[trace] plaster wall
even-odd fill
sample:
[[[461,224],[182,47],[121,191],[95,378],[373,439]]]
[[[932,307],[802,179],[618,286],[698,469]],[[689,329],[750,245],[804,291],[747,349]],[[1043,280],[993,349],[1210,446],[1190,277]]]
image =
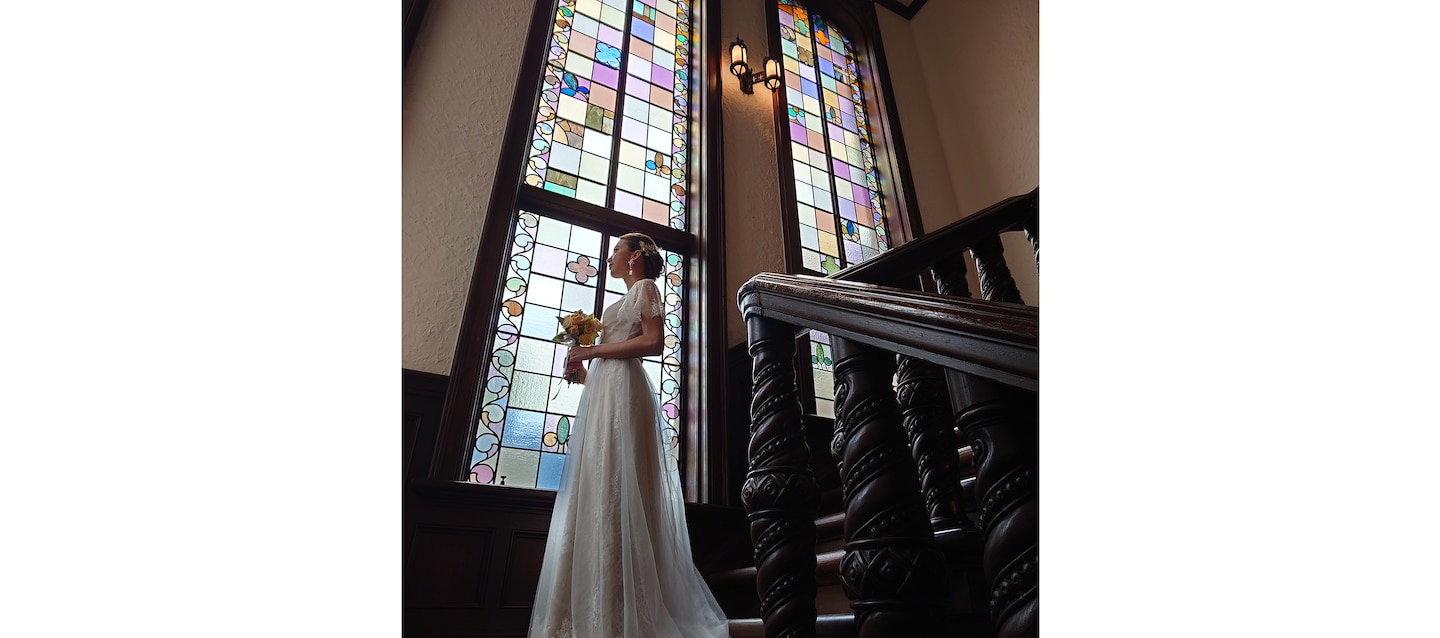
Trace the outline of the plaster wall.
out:
[[[910,132],[912,127],[925,129],[926,110],[916,101],[928,98],[936,144],[910,151],[910,160],[918,187],[934,179],[934,174],[915,170],[925,161],[943,161],[955,206],[947,208],[942,197],[920,202],[925,229],[936,230],[1003,199],[1028,192],[1039,185],[1038,36],[1038,0],[947,0],[926,3],[913,20],[907,21],[879,8],[883,40],[892,59],[890,70],[908,145],[928,142]],[[1007,263],[1027,304],[1039,306],[1038,275],[1032,248],[1021,232],[1002,234]],[[912,43],[916,54],[911,64],[900,64],[892,50],[903,48],[902,42]],[[912,86],[923,82],[924,91]]]
[[[449,375],[478,241],[489,199],[526,33],[534,3],[493,0],[432,0],[411,52],[404,79],[402,133],[402,368]]]
[[[784,272],[783,234],[775,126],[775,93],[760,86],[749,96],[740,90],[739,79],[727,71],[723,76],[721,95],[725,166],[724,180],[726,264],[727,346],[746,342],[746,334],[736,300],[739,288],[751,277],[762,272]],[[778,58],[779,52],[768,52],[764,3],[760,0],[728,0],[722,4],[722,34],[738,34],[747,42],[747,56],[752,64],[768,55]]]

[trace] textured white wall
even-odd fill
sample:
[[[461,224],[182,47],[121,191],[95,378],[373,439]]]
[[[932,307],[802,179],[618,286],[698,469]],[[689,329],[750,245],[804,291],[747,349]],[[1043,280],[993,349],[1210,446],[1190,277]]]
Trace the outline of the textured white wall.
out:
[[[783,247],[773,93],[762,87],[756,87],[754,94],[746,95],[740,90],[739,79],[727,71],[723,74],[722,99],[725,170],[725,202],[724,209],[726,236],[727,344],[731,346],[746,341],[745,327],[740,317],[736,299],[739,287],[758,273],[784,271]],[[767,56],[778,57],[780,52],[768,52],[764,3],[759,0],[729,1],[722,3],[722,45],[727,45],[737,33],[747,44],[747,59],[753,64]]]
[[[940,196],[920,201],[925,229],[935,230],[1010,196],[1026,193],[1039,185],[1038,56],[1038,0],[964,0],[927,3],[912,21],[900,19],[883,8],[878,10],[907,145],[926,144],[925,150],[911,148],[910,160],[921,197],[936,173],[916,169],[924,161],[944,162],[954,206],[948,208]],[[1027,304],[1039,305],[1038,278],[1032,249],[1021,232],[1002,234],[1007,263]],[[903,66],[894,53],[912,42],[916,56]],[[911,133],[912,128],[935,131],[935,145]],[[924,125],[927,109],[934,126]],[[928,98],[929,109],[916,102]]]
[[[402,367],[449,375],[481,227],[489,198],[533,3],[508,0],[432,0],[410,56],[403,89],[402,167]]]

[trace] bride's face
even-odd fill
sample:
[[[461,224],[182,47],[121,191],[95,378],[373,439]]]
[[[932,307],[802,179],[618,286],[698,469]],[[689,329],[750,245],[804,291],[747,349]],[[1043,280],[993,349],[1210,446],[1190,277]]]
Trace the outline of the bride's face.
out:
[[[630,261],[635,252],[630,249],[630,240],[621,240],[616,242],[614,249],[610,258],[606,261],[609,268],[609,274],[614,277],[622,278],[630,271]]]

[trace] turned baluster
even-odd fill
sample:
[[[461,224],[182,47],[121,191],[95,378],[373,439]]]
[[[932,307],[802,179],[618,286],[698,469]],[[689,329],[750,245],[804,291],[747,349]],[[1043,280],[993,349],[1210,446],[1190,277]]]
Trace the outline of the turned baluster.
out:
[[[935,532],[950,529],[975,529],[973,523],[962,514],[960,483],[960,462],[949,396],[943,369],[926,361],[897,354],[898,382],[897,399],[912,458],[917,466],[925,507]]]
[[[795,379],[795,328],[754,314],[746,317],[750,353],[753,359],[753,391],[749,453],[750,467],[741,494],[750,522],[750,536],[753,543],[762,621],[766,638],[814,637],[816,629],[815,529],[818,495],[809,461]]]
[[[990,591],[990,614],[999,638],[1032,638],[1039,635],[1038,628],[1038,426],[1037,394],[1013,389],[970,374],[947,370],[957,412],[956,424],[973,451],[976,466],[975,495],[981,506],[980,523],[984,535],[983,568]]]
[[[970,298],[971,294],[966,277],[966,267],[962,253],[955,252],[950,254],[930,267],[931,274],[936,284],[938,294]]]
[[[1004,258],[1002,243],[998,235],[992,235],[976,242],[970,249],[976,264],[976,270],[980,285],[983,299],[1016,303],[1024,303]]]
[[[907,450],[892,386],[894,355],[856,342],[835,337],[836,421],[831,450],[839,468],[845,507],[845,554],[841,564],[841,583],[855,613],[858,637],[865,638],[938,635],[942,630],[947,587],[943,554],[935,543],[921,497],[916,470]]]

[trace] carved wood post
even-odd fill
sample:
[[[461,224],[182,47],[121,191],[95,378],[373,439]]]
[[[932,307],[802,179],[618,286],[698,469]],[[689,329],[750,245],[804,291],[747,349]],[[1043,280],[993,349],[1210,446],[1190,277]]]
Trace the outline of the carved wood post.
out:
[[[819,497],[812,473],[797,394],[794,362],[796,330],[791,326],[755,315],[746,316],[750,353],[753,358],[753,391],[749,453],[750,467],[741,494],[749,519],[757,573],[757,588],[765,638],[799,638],[816,636],[816,587],[815,522]]]
[[[976,262],[977,275],[979,279],[983,299],[1019,303],[1024,303],[1007,265],[1004,259],[1002,244],[998,235],[992,235],[976,242],[971,248],[971,253]]]
[[[973,523],[963,515],[961,507],[959,454],[944,373],[940,367],[925,361],[898,354],[898,402],[902,416],[902,423],[909,440],[911,454],[917,466],[926,509],[933,529],[937,532],[949,529],[975,529]]]
[[[841,338],[834,338],[837,417],[831,451],[839,467],[845,506],[845,554],[841,564],[842,585],[854,611],[859,638],[939,635],[942,630],[947,589],[943,554],[935,543],[923,506],[915,467],[907,452],[891,383],[894,371],[894,355]]]
[[[973,375],[947,370],[957,408],[957,425],[973,450],[976,467],[975,494],[981,505],[980,521],[984,536],[983,564],[986,580],[991,589],[990,612],[999,638],[1038,638],[1038,525],[1039,511],[1038,488],[1038,423],[1037,394],[1015,390]]]
[[[931,274],[935,281],[939,294],[969,298],[972,297],[966,277],[966,268],[963,256],[959,253],[953,253],[930,267]]]

